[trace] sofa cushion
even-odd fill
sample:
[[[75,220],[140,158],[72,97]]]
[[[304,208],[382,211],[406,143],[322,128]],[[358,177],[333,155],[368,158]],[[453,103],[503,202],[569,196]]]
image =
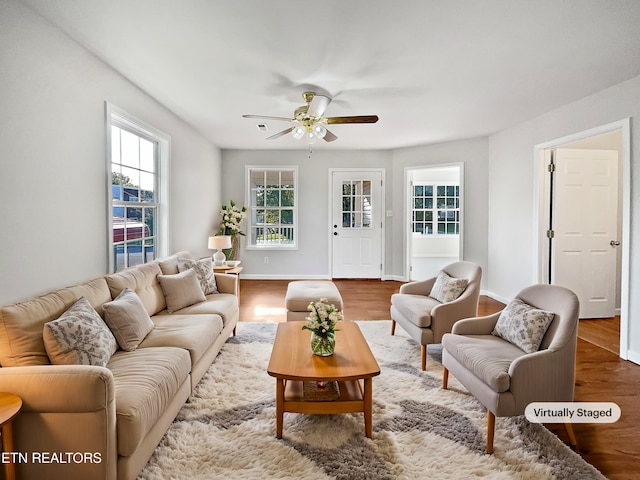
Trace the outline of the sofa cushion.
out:
[[[71,287],[58,290],[17,304],[0,307],[0,363],[1,367],[36,365],[45,365],[51,364],[43,342],[43,327],[45,323],[57,319],[81,297],[85,297],[98,313],[102,312],[102,304],[112,299],[105,279],[101,277],[91,281]]]
[[[509,303],[501,313],[493,330],[491,333],[506,340],[519,347],[527,353],[532,353],[538,350],[545,334],[555,315],[553,312],[546,311],[538,309],[526,303],[519,298],[515,298]]]
[[[156,261],[164,275],[171,275],[175,274],[180,273],[178,267],[178,258],[186,258],[191,259],[192,255],[187,251],[180,251],[168,257],[160,259]]]
[[[158,278],[165,296],[167,313],[171,313],[199,302],[204,302],[206,298],[200,287],[195,270],[190,269],[181,273],[173,275],[159,275]]]
[[[434,307],[441,304],[439,301],[429,296],[408,294],[393,294],[391,298],[391,303],[407,320],[416,325],[423,328],[428,328],[431,324],[431,312]]]
[[[115,389],[116,407],[117,449],[120,456],[129,456],[134,453],[157,420],[170,404],[182,384],[188,380],[191,365],[188,352],[181,348],[158,347],[154,348],[140,348],[131,352],[119,351],[115,353],[107,365],[113,376]]]
[[[199,260],[193,260],[188,258],[180,257],[178,259],[178,266],[179,272],[183,272],[192,268],[193,268],[195,272],[202,290],[205,295],[218,293],[213,267],[213,263],[211,257],[206,257]]]
[[[513,361],[525,354],[521,349],[510,343],[495,336],[489,335],[470,335],[466,336],[453,334],[445,334],[442,339],[443,348],[449,352],[466,368],[496,392],[504,392],[510,389],[510,380],[509,369]]]
[[[132,351],[136,349],[140,343],[154,327],[154,325],[149,316],[144,306],[136,293],[127,287],[114,300],[103,305],[105,322],[109,327],[121,348],[126,351]]]
[[[133,290],[138,295],[150,316],[166,308],[165,298],[157,277],[162,273],[157,262],[150,262],[152,263],[141,264],[113,274],[108,275],[105,277],[110,290],[112,299],[114,299],[126,288]]]
[[[174,315],[157,315],[152,318],[156,328],[140,343],[140,348],[167,346],[180,347],[186,349],[189,353],[192,365],[196,364],[208,350],[222,332],[223,324],[220,315]]]
[[[230,294],[213,294],[207,296],[205,302],[200,302],[173,312],[173,314],[188,315],[198,314],[217,315],[221,316],[223,321],[224,325],[238,316],[238,296]],[[163,316],[168,314],[167,309],[156,316]],[[155,321],[155,316],[151,319]]]
[[[434,284],[429,294],[429,296],[437,300],[442,303],[448,303],[458,298],[465,290],[468,284],[468,280],[465,278],[454,278],[442,271],[440,271],[437,276]]]
[[[43,330],[43,339],[47,353],[52,364],[57,365],[90,365],[104,367],[117,349],[116,341],[112,333],[99,315],[85,298],[81,297],[77,302],[61,315],[58,319],[45,323]]]

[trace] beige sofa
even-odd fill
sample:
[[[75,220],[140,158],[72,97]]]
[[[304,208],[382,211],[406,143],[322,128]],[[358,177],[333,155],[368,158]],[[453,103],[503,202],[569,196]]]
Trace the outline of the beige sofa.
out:
[[[236,275],[214,274],[219,293],[207,295],[205,300],[171,313],[166,308],[165,294],[159,281],[160,275],[178,274],[178,256],[189,256],[186,251],[173,256],[46,294],[21,303],[0,308],[0,391],[15,393],[23,399],[23,408],[13,422],[14,450],[20,454],[16,466],[17,478],[78,479],[134,479],[143,468],[166,431],[200,379],[214,360],[225,341],[234,332],[238,317],[238,284]],[[102,305],[115,299],[126,286],[136,293],[153,322],[153,328],[134,351],[116,350],[105,367],[85,365],[51,365],[43,339],[43,325],[58,318],[83,295],[102,317]]]

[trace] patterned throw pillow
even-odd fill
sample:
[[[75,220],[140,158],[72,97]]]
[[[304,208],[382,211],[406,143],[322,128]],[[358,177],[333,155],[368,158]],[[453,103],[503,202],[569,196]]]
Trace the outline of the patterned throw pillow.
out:
[[[468,284],[468,280],[463,278],[452,278],[444,272],[440,271],[433,286],[429,296],[437,300],[442,303],[450,302],[458,298],[465,290]]]
[[[541,310],[531,306],[521,300],[516,298],[509,303],[506,308],[502,311],[494,328],[492,334],[501,338],[517,346],[527,353],[532,353],[538,350],[545,334],[555,315],[553,312]]]
[[[117,349],[117,343],[112,333],[102,319],[91,305],[86,298],[82,297],[56,320],[45,323],[43,330],[43,338],[47,354],[52,364],[57,365],[74,365],[78,364],[98,366],[104,367]]]
[[[194,260],[182,257],[178,257],[178,268],[179,272],[183,272],[191,268],[195,270],[199,282],[203,292],[205,295],[218,293],[217,286],[213,269],[213,263],[211,257],[206,257],[199,260]]]
[[[142,302],[136,293],[129,288],[125,288],[113,301],[105,303],[103,306],[105,321],[115,337],[119,346],[126,351],[134,351],[142,341],[153,329],[154,325],[147,312]]]

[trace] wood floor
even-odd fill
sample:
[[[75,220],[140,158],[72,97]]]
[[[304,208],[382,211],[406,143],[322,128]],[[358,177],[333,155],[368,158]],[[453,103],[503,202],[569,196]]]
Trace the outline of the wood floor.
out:
[[[636,459],[640,454],[640,436],[637,431],[640,424],[640,366],[619,358],[619,317],[603,320],[581,320],[579,327],[577,351],[575,401],[614,402],[621,406],[622,418],[614,424],[574,424],[574,430],[578,440],[578,447],[580,455],[604,474],[608,479],[615,480],[640,479],[640,467]],[[398,291],[401,282],[369,280],[335,280],[345,305],[345,320],[389,320],[390,295]],[[242,279],[241,284],[240,321],[277,322],[286,321],[284,298],[288,281],[273,280],[265,281]],[[479,314],[484,315],[499,311],[504,305],[486,296],[480,296]],[[566,433],[561,425],[546,426],[568,445]]]

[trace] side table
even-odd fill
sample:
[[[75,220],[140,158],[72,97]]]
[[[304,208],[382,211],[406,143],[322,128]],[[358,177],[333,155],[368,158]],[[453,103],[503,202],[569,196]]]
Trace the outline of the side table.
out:
[[[0,392],[0,421],[2,452],[13,452],[12,421],[14,417],[18,414],[22,406],[22,399],[14,394]],[[6,480],[15,480],[15,467],[12,461],[4,464],[5,476]]]

